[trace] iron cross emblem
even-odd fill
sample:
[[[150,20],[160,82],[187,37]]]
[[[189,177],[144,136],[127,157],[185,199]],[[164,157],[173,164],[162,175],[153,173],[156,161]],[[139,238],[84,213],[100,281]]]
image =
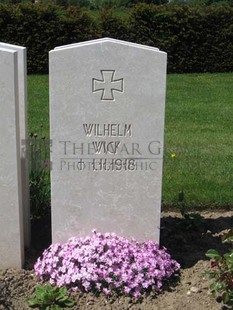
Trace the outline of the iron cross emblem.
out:
[[[112,101],[115,100],[114,95],[115,91],[119,92],[123,92],[123,78],[119,79],[114,79],[115,74],[115,70],[100,70],[102,78],[103,79],[92,79],[92,91],[93,93],[98,92],[102,92],[101,96],[101,100],[105,101],[108,100]]]

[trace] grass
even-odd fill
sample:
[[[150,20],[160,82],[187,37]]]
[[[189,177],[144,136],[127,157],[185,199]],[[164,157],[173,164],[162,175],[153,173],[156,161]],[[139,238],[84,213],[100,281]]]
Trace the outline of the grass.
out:
[[[183,190],[185,195],[185,202],[190,206],[203,206],[207,205],[222,206],[226,206],[233,203],[232,189],[233,185],[233,149],[230,142],[233,141],[233,123],[231,118],[233,106],[233,95],[232,90],[233,74],[191,74],[189,75],[169,75],[168,79],[166,112],[165,147],[163,194],[163,200],[164,204],[168,204],[176,202],[178,198],[178,193]],[[171,158],[172,153],[176,154],[175,157]]]
[[[29,133],[37,133],[41,138],[41,130],[43,135],[49,138],[49,84],[47,75],[29,75],[28,78],[28,123]]]
[[[163,202],[164,206],[177,205],[179,192],[183,190],[185,199],[184,203],[190,207],[200,208],[211,207],[224,207],[233,205],[233,148],[231,144],[233,140],[233,123],[232,119],[233,101],[232,87],[233,83],[233,74],[229,73],[222,74],[178,74],[168,75],[167,88],[164,163],[163,192]],[[29,104],[29,128],[31,132],[38,132],[43,124],[44,135],[49,138],[48,87],[48,76],[28,76]]]

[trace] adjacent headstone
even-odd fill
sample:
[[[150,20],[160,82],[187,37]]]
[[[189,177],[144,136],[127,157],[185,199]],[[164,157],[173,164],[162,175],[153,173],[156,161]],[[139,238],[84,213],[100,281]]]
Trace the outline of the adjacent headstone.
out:
[[[0,199],[0,225],[1,229],[0,238],[0,269],[12,267],[21,268],[24,260],[23,220],[22,207],[21,168],[20,155],[19,113],[18,82],[18,57],[17,52],[8,49],[0,48],[0,105],[1,109],[0,118]]]
[[[93,228],[103,232],[113,232],[126,237],[133,237],[139,240],[151,239],[159,242],[159,235],[161,200],[162,168],[166,79],[166,53],[162,52],[155,48],[112,39],[106,38],[97,40],[60,47],[50,52],[50,119],[51,137],[53,145],[52,152],[52,175],[51,179],[52,205],[52,234],[53,242],[62,242],[73,236],[87,236]]]
[[[21,46],[4,43],[0,42],[0,48],[5,48],[11,50],[17,51],[18,65],[18,82],[19,104],[19,118],[20,140],[20,149],[21,167],[22,189],[22,201],[23,207],[24,229],[24,238],[25,246],[29,247],[30,243],[30,238],[31,234],[30,227],[30,214],[29,191],[29,178],[27,150],[27,138],[28,140],[27,133],[27,69],[26,52],[26,48]]]

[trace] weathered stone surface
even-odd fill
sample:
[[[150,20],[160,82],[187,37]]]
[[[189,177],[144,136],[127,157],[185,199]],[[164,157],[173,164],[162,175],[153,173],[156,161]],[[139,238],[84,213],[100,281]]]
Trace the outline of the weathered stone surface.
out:
[[[24,256],[23,224],[22,205],[21,173],[20,152],[19,120],[18,89],[18,74],[17,70],[18,66],[17,62],[18,56],[16,51],[0,48],[0,92],[1,90],[0,103],[1,110],[0,117],[0,198],[1,202],[0,207],[0,225],[1,229],[0,240],[0,268],[7,268],[11,267],[18,268],[22,267]]]
[[[29,191],[29,174],[28,169],[27,146],[27,142],[26,142],[28,138],[27,133],[28,132],[27,127],[27,69],[26,52],[26,48],[21,46],[4,43],[0,42],[0,48],[5,48],[10,50],[17,51],[18,73],[18,85],[19,107],[19,122],[20,144],[21,170],[22,186],[22,201],[23,207],[24,229],[24,238],[25,246],[30,246],[30,214]]]

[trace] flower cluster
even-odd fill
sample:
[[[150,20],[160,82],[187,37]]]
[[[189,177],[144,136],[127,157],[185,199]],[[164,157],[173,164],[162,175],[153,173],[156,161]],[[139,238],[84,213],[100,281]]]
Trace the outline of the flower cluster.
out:
[[[112,290],[128,295],[139,297],[144,291],[153,289],[160,292],[163,281],[171,276],[174,272],[179,270],[180,266],[176,261],[171,259],[165,248],[161,249],[155,242],[149,241],[140,243],[133,239],[129,240],[122,237],[117,236],[113,233],[107,233],[103,234],[93,231],[93,236],[84,238],[70,238],[66,244],[54,244],[44,251],[42,255],[37,261],[34,267],[37,277],[42,280],[49,280],[50,284],[60,287],[65,286],[74,290],[89,291],[101,291],[106,294],[110,294]]]

